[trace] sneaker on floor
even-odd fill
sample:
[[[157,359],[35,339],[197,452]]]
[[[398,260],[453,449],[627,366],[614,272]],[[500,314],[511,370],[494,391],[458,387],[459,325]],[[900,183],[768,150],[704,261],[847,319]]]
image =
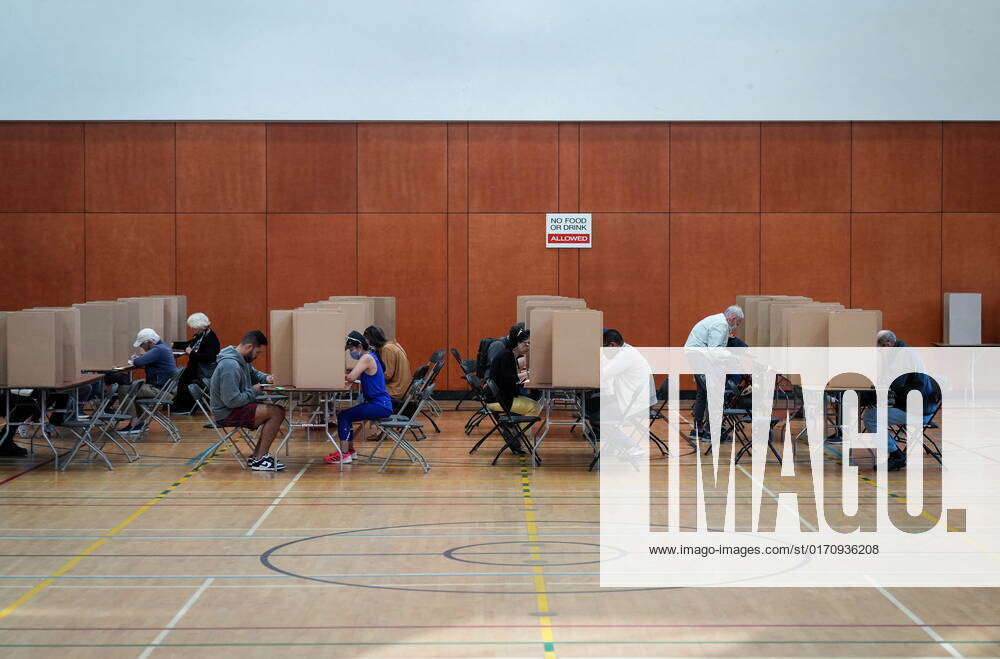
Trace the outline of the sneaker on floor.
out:
[[[30,430],[29,426],[21,424],[23,425],[18,425],[17,431],[17,435],[22,438],[26,439],[30,437]]]
[[[142,433],[142,427],[127,427],[124,429],[116,431],[123,435],[138,435]]]
[[[253,471],[279,471],[285,469],[285,465],[274,458],[271,454],[267,453],[259,459],[249,458],[248,465]]]
[[[352,449],[346,453],[332,453],[324,458],[324,462],[328,464],[347,464],[351,463],[356,455],[356,451]]]

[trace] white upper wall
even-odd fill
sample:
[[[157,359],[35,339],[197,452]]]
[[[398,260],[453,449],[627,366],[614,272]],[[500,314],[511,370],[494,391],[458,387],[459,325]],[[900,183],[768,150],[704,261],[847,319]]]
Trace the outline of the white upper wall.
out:
[[[0,0],[0,120],[825,120],[1000,120],[1000,0],[341,0]]]

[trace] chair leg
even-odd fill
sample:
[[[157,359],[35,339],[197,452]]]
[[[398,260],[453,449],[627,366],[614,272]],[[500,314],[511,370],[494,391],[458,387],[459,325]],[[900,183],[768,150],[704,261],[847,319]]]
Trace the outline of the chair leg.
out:
[[[480,447],[493,433],[497,431],[497,427],[495,425],[494,428],[487,432],[483,437],[479,439],[469,452],[470,455],[476,452]]]
[[[440,433],[441,431],[433,418],[425,411],[421,411],[421,414],[431,423],[434,428],[436,433]]]

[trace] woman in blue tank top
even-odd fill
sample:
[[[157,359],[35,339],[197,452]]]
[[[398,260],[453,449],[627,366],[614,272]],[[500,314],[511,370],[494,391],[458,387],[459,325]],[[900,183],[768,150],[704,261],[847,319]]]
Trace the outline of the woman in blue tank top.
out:
[[[348,377],[348,382],[360,381],[364,401],[360,404],[341,411],[337,416],[337,426],[341,453],[332,453],[324,459],[329,464],[351,463],[356,453],[353,448],[353,424],[364,420],[384,418],[392,415],[392,401],[386,389],[385,378],[382,366],[366,339],[360,332],[353,331],[348,335],[345,349],[357,362]]]

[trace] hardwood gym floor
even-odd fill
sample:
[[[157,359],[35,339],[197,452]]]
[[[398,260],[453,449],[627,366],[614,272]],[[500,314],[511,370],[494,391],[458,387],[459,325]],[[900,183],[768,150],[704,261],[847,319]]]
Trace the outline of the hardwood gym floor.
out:
[[[534,470],[506,456],[500,466],[490,466],[495,440],[470,457],[471,440],[461,432],[467,413],[448,411],[441,422],[443,432],[418,445],[433,465],[429,474],[400,461],[382,474],[364,462],[339,469],[321,463],[330,446],[318,440],[293,439],[285,473],[245,473],[225,451],[194,473],[190,461],[207,447],[211,433],[190,417],[177,417],[185,439],[172,445],[159,430],[141,444],[142,461],[107,472],[102,466],[77,463],[65,473],[53,473],[45,448],[34,459],[0,460],[0,653],[5,657],[287,656],[469,657],[726,656],[1000,656],[1000,597],[993,589],[790,589],[716,588],[643,591],[600,591],[597,586],[598,474],[586,470],[590,454],[577,436],[561,429],[546,439],[545,466]]]

